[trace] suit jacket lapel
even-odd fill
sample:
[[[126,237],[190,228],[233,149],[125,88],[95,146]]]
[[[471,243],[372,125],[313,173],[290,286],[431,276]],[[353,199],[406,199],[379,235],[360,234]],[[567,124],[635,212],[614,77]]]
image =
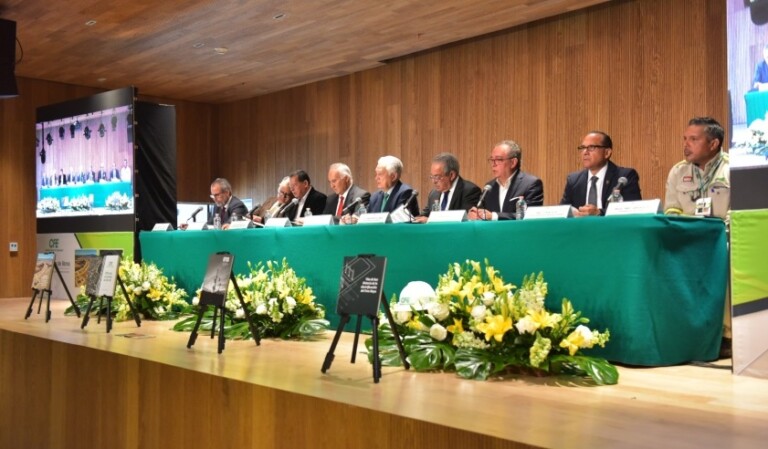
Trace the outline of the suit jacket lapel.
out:
[[[458,210],[464,208],[459,206],[461,206],[461,199],[463,195],[463,187],[464,187],[462,178],[459,177],[448,208],[450,210]]]
[[[500,205],[500,212],[512,212],[511,207],[512,203],[511,202],[513,198],[520,196],[520,193],[516,192],[519,185],[520,170],[518,169],[511,179],[509,187],[505,196],[503,204]],[[503,208],[509,204],[510,210],[506,211]]]

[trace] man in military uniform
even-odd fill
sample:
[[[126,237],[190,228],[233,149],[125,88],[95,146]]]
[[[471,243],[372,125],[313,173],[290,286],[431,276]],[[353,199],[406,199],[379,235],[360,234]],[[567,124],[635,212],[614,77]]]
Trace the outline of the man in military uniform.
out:
[[[667,181],[665,200],[665,214],[715,216],[728,222],[730,203],[730,178],[728,154],[722,151],[722,143],[724,139],[724,131],[721,125],[711,117],[694,117],[689,122],[683,137],[683,149],[685,160],[678,163],[670,170]],[[730,293],[726,292],[725,310],[723,322],[723,339],[720,352],[720,358],[731,358],[731,308]]]
[[[669,173],[666,186],[665,205],[665,214],[715,216],[727,221],[730,207],[730,183],[728,154],[722,151],[724,132],[723,127],[712,117],[694,117],[689,122],[683,137],[683,150],[685,159],[673,166]]]

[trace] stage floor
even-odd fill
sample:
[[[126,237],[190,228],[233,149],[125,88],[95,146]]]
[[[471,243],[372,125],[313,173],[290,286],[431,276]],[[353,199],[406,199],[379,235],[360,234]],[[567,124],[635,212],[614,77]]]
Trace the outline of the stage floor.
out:
[[[710,364],[652,368],[620,367],[619,385],[599,387],[562,378],[511,377],[484,382],[463,380],[451,373],[421,373],[385,367],[379,384],[374,384],[361,339],[357,362],[351,365],[352,334],[345,333],[337,349],[334,363],[325,375],[319,370],[331,343],[332,332],[319,341],[307,342],[264,340],[259,347],[252,341],[228,341],[222,355],[216,353],[216,340],[201,334],[193,348],[186,349],[188,334],[171,331],[172,322],[144,321],[139,329],[133,321],[116,323],[111,333],[106,334],[105,323],[93,321],[82,331],[79,319],[62,315],[68,301],[52,301],[53,319],[46,325],[43,315],[33,314],[29,320],[22,319],[29,300],[25,299],[0,299],[0,333],[8,332],[135,358],[325,401],[344,404],[389,415],[486,436],[508,442],[510,447],[582,448],[638,448],[642,447],[687,448],[759,448],[768,444],[768,380],[734,376],[731,372],[729,359]],[[10,404],[3,400],[0,404],[0,416],[8,416]],[[0,350],[10,351],[9,346],[0,346]]]

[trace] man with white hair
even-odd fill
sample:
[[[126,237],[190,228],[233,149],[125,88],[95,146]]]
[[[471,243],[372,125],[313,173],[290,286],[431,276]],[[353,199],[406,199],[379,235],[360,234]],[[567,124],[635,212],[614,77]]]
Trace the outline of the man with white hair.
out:
[[[346,164],[340,163],[335,163],[330,166],[328,174],[328,181],[334,193],[331,194],[327,197],[326,204],[323,214],[331,214],[340,217],[346,213],[353,213],[357,211],[361,205],[367,205],[370,198],[370,193],[359,187],[354,185],[351,170]],[[350,210],[347,210],[359,197],[360,201]]]
[[[410,198],[413,191],[412,187],[402,182],[401,178],[403,167],[402,161],[396,157],[388,155],[380,158],[375,169],[375,178],[376,186],[379,190],[372,195],[369,204],[369,212],[392,212],[405,203]],[[408,209],[413,217],[419,215],[418,201],[414,198],[408,205]]]

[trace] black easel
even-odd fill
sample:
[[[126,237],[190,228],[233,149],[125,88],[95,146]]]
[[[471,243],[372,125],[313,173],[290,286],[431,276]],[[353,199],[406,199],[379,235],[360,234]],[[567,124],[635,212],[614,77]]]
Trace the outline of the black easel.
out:
[[[199,307],[197,319],[188,341],[187,348],[191,348],[197,339],[198,331],[204,315],[207,310],[209,305],[214,306],[214,311],[211,329],[211,339],[213,339],[215,334],[217,318],[219,321],[219,335],[217,353],[222,353],[225,348],[225,331],[224,333],[226,310],[225,304],[226,298],[226,291],[222,293],[214,293],[205,291],[201,291],[201,295],[198,307]],[[252,316],[247,307],[242,294],[237,284],[234,274],[230,268],[229,278],[233,285],[247,320],[251,334],[253,335],[256,345],[260,346],[260,337],[254,325]],[[230,255],[229,253],[221,252],[216,255]]]
[[[378,383],[381,376],[381,361],[378,343],[378,304],[382,307],[389,323],[403,364],[406,370],[410,368],[403,345],[395,324],[388,301],[382,288],[386,259],[367,254],[358,256],[354,259],[345,259],[339,303],[336,310],[341,319],[329,351],[326,356],[320,372],[325,373],[330,367],[335,357],[334,352],[344,328],[349,321],[352,314],[357,315],[357,320],[351,359],[351,363],[355,363],[358,342],[361,331],[361,323],[363,314],[371,320],[373,344],[373,375],[374,383]],[[363,280],[369,273],[377,273],[379,297],[370,298],[369,291],[364,291],[361,287]],[[363,267],[352,267],[352,265],[362,260]],[[374,258],[384,262],[379,266],[375,266],[377,261],[373,261]],[[359,312],[363,313],[350,313],[350,311]],[[365,288],[370,289],[370,284]],[[345,296],[350,293],[349,297]]]
[[[106,326],[106,330],[108,334],[111,330],[112,326],[112,311],[111,313],[113,296],[103,295],[99,297],[99,302],[97,319],[97,323],[100,323],[101,319],[101,311],[103,306],[104,298],[107,297]],[[117,280],[122,290],[138,328],[141,326],[141,321],[138,313],[134,305],[129,296],[121,277],[118,274]],[[90,312],[97,296],[92,294],[88,296],[90,299],[86,309],[81,327],[83,330],[87,325],[90,318]]]
[[[46,323],[51,319],[50,302],[52,291],[49,287],[49,289],[33,289],[33,294],[29,306],[25,315],[25,319],[28,319],[32,315],[34,302],[38,294],[40,294],[37,314],[40,314],[43,298],[47,292],[46,313]],[[82,315],[70,292],[57,265],[54,262],[53,267],[61,283],[64,288],[68,298],[72,305],[78,318]]]

